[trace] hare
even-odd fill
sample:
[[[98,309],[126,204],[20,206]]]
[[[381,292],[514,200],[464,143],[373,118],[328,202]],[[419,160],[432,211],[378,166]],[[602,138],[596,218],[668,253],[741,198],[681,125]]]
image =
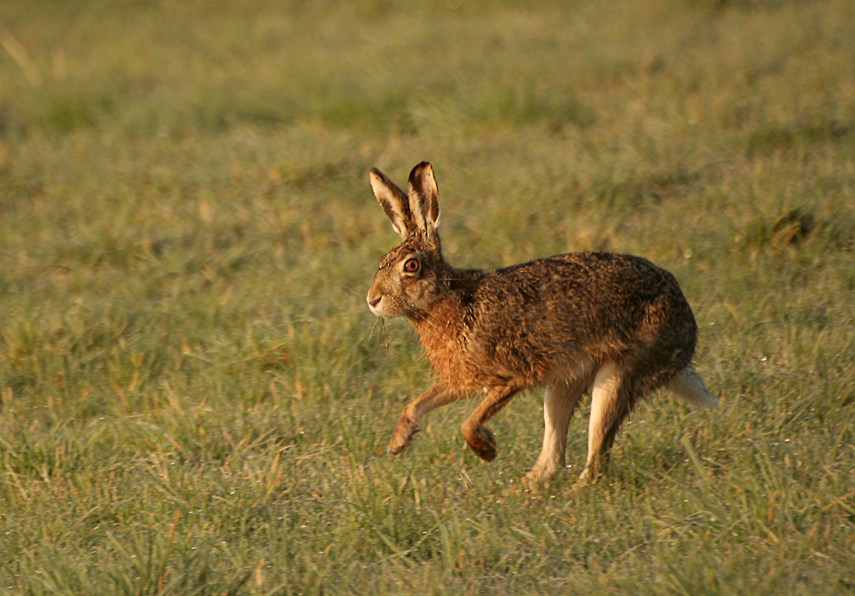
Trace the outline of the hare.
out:
[[[496,441],[485,423],[524,389],[545,386],[543,448],[525,480],[530,483],[548,482],[565,464],[565,450],[569,421],[584,392],[592,395],[586,465],[577,482],[596,479],[602,472],[615,436],[636,403],[656,389],[666,387],[694,406],[714,407],[717,403],[698,374],[689,365],[695,349],[697,328],[692,311],[672,274],[639,257],[605,252],[582,252],[559,255],[493,271],[454,268],[444,260],[439,236],[440,210],[438,190],[431,164],[423,162],[411,170],[406,194],[374,167],[369,175],[374,194],[403,242],[383,257],[366,298],[370,311],[380,317],[404,316],[412,321],[439,382],[406,405],[390,442],[389,453],[398,454],[410,446],[422,417],[433,409],[478,393],[483,399],[462,426],[462,435],[470,448],[481,460],[492,461],[497,455]]]

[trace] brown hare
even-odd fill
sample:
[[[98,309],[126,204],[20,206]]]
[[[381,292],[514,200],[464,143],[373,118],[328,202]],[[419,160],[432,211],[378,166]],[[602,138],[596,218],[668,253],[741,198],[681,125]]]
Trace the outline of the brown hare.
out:
[[[565,450],[569,421],[585,390],[592,396],[586,465],[578,480],[596,479],[601,472],[618,430],[636,403],[653,391],[665,386],[692,405],[714,407],[716,402],[690,364],[695,349],[697,328],[692,311],[672,274],[639,257],[603,252],[584,252],[559,255],[493,271],[454,268],[443,259],[439,234],[440,210],[437,186],[431,165],[424,161],[411,171],[406,194],[375,168],[369,174],[374,194],[403,242],[384,256],[366,298],[371,312],[380,317],[404,316],[414,323],[430,364],[441,380],[405,406],[388,449],[398,455],[410,445],[423,415],[440,406],[479,393],[483,399],[462,426],[463,438],[479,458],[491,462],[497,455],[496,441],[485,423],[522,390],[545,385],[543,448],[526,478],[530,482],[546,482],[565,465]]]

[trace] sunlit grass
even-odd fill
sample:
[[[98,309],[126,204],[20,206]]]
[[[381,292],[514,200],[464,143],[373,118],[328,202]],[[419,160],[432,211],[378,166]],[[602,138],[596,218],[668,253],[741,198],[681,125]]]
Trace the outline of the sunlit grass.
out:
[[[620,2],[605,11],[599,4],[448,2],[269,3],[262,0],[235,5],[221,2],[13,2],[0,5],[0,513],[0,591],[11,594],[567,594],[843,594],[855,591],[855,336],[852,332],[855,234],[855,10],[850,2]],[[454,404],[433,414],[407,454],[391,459],[384,450],[402,406],[431,380],[408,323],[373,319],[364,298],[378,259],[397,240],[368,188],[367,170],[377,165],[399,183],[424,158],[433,162],[442,193],[444,251],[457,266],[497,267],[570,250],[606,249],[641,254],[674,272],[693,306],[701,329],[696,365],[721,403],[717,412],[689,411],[665,394],[641,405],[619,438],[607,479],[574,495],[569,488],[586,452],[583,415],[570,426],[568,472],[543,489],[527,492],[518,484],[540,447],[539,395],[521,395],[492,422],[501,450],[496,462],[485,466],[465,449],[458,429],[473,403]]]

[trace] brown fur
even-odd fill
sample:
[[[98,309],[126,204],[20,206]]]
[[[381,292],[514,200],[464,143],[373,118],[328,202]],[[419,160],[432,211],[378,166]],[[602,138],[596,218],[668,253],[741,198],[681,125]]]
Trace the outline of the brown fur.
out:
[[[522,389],[546,385],[544,447],[528,478],[535,481],[547,481],[564,463],[567,424],[584,389],[593,388],[588,460],[581,478],[596,478],[620,426],[638,400],[674,380],[672,389],[687,400],[703,405],[714,405],[714,400],[689,365],[694,353],[697,329],[693,314],[673,275],[640,257],[600,252],[573,253],[546,258],[492,272],[455,269],[444,260],[437,228],[440,216],[438,191],[430,164],[421,163],[412,170],[406,195],[376,169],[371,171],[371,183],[379,202],[404,242],[383,257],[367,298],[371,311],[380,316],[405,316],[413,322],[431,366],[441,381],[406,406],[389,447],[396,455],[410,445],[421,417],[434,408],[474,394],[483,394],[483,400],[462,426],[463,435],[473,452],[488,461],[497,456],[494,437],[484,424]]]

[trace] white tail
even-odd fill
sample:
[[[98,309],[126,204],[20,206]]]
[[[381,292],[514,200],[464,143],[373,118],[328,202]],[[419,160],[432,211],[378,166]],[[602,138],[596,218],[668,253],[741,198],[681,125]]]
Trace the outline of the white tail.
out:
[[[686,402],[696,407],[713,408],[717,407],[717,401],[709,391],[705,385],[701,377],[690,367],[686,367],[669,382],[668,387],[678,396]]]

